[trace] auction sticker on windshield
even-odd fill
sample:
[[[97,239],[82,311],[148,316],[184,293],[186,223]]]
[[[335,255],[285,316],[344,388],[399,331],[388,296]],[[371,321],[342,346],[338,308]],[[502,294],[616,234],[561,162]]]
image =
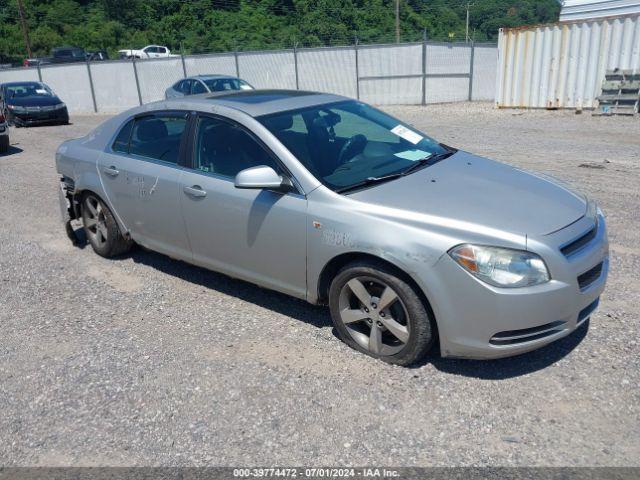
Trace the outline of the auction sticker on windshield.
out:
[[[412,161],[416,161],[428,158],[432,155],[432,153],[417,149],[411,149],[413,150],[408,150],[400,152],[395,153],[394,156],[404,159]]]
[[[402,125],[398,125],[392,129],[391,128],[391,132],[400,137],[412,143],[412,144],[416,144],[420,142],[424,137],[410,130]]]

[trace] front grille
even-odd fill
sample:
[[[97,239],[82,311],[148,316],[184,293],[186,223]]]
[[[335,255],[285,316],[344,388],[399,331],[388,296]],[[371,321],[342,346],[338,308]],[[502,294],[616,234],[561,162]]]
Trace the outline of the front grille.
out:
[[[513,345],[532,341],[553,335],[562,331],[566,322],[562,321],[557,321],[535,327],[517,330],[505,331],[497,333],[491,338],[490,343],[496,345]]]
[[[580,312],[578,316],[577,322],[578,324],[587,319],[599,305],[599,296],[598,298],[582,310]]]
[[[578,284],[580,289],[582,290],[586,288],[596,281],[601,275],[603,266],[603,262],[601,262],[589,270],[577,277]]]
[[[597,225],[591,229],[587,232],[571,242],[564,246],[560,249],[564,256],[569,256],[579,250],[590,242],[596,237],[597,233]]]
[[[25,107],[25,110],[30,113],[36,112],[51,112],[59,109],[60,107],[57,105],[54,105],[50,106],[43,106]]]

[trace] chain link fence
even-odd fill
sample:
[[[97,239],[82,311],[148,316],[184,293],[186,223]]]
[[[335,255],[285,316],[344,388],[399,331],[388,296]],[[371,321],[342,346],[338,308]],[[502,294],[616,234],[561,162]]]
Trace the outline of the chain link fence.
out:
[[[67,105],[71,113],[116,113],[141,104],[163,99],[165,90],[179,79],[189,76],[204,74],[225,74],[239,76],[257,88],[299,89],[335,93],[379,105],[392,104],[419,104],[463,101],[494,100],[498,52],[495,44],[445,43],[423,41],[414,43],[305,48],[178,56],[162,59],[126,60],[80,63],[0,70],[0,83],[16,81],[41,81],[49,85]]]

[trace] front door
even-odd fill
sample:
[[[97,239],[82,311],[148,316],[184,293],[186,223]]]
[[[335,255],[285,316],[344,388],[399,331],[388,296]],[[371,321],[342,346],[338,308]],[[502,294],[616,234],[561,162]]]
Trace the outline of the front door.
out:
[[[192,169],[181,176],[181,204],[195,263],[302,298],[306,297],[306,198],[298,192],[280,193],[267,190],[248,190],[234,188],[234,175],[246,168],[262,165],[270,166],[280,173],[285,173],[278,160],[251,134],[243,127],[219,118],[203,116],[197,121],[193,152]]]

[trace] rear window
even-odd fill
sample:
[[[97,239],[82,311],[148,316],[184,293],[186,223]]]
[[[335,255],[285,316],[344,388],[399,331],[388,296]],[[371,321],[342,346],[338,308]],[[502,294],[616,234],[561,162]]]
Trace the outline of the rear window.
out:
[[[186,125],[186,114],[176,114],[170,113],[164,114],[160,113],[155,115],[140,118],[135,121],[131,134],[129,149],[129,153],[174,164],[178,164],[180,142]]]
[[[112,149],[117,152],[124,153],[128,153],[129,149],[129,142],[134,121],[135,120],[131,120],[121,129],[112,146]]]

